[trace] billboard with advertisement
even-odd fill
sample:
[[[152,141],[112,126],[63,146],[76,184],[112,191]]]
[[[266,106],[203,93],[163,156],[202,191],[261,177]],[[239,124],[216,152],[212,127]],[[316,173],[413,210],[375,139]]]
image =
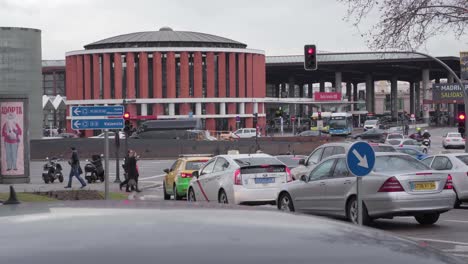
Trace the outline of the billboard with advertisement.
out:
[[[460,76],[462,80],[468,80],[468,51],[466,52],[460,52]]]
[[[463,90],[461,88],[457,83],[435,83],[433,84],[432,95],[432,103],[452,103],[455,101],[463,102],[464,96]],[[468,89],[468,83],[465,84],[465,89]]]
[[[341,101],[342,96],[340,92],[315,92],[314,95],[314,100],[317,101]]]
[[[1,151],[0,155],[1,159],[1,175],[25,175],[24,148],[24,106],[23,102],[0,102],[0,124],[1,134],[0,147]]]

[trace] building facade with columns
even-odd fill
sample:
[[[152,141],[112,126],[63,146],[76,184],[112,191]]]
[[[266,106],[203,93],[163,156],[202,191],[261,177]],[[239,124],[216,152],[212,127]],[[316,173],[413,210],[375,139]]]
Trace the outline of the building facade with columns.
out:
[[[258,113],[258,124],[261,128],[266,124],[264,106],[266,91],[265,55],[263,50],[248,49],[246,44],[222,37],[203,33],[183,31],[175,31],[166,26],[157,31],[140,32],[121,35],[101,40],[84,46],[85,50],[73,51],[66,53],[66,84],[67,106],[80,105],[117,105],[126,104],[126,111],[130,112],[132,120],[135,124],[146,119],[201,118],[206,130],[231,130],[237,127],[253,127],[253,113]],[[67,129],[71,130],[70,119],[67,120]],[[86,136],[91,135],[92,131],[86,131]],[[240,122],[236,122],[236,117],[240,117]]]

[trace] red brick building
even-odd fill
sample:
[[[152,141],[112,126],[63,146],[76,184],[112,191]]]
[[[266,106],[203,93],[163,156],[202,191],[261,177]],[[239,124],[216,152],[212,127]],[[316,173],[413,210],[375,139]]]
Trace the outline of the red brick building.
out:
[[[66,89],[68,112],[71,105],[119,105],[128,102],[126,108],[131,114],[135,122],[149,118],[168,119],[193,117],[202,119],[207,130],[229,130],[238,127],[253,127],[253,113],[259,113],[258,125],[264,128],[266,121],[263,101],[266,95],[265,55],[263,51],[248,49],[246,44],[218,36],[195,32],[177,31],[165,27],[157,31],[132,33],[109,38],[86,45],[84,50],[67,52],[66,57]],[[236,124],[236,116],[241,117],[241,122]],[[71,129],[69,118],[66,129]],[[87,136],[91,135],[92,131],[87,131]]]

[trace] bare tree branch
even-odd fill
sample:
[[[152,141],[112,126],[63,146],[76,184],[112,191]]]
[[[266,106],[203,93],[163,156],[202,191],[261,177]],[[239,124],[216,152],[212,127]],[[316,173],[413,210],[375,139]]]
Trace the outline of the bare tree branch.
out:
[[[450,33],[458,39],[468,31],[468,0],[338,0],[339,2],[346,3],[348,7],[347,15],[343,18],[352,23],[357,29],[363,23],[364,19],[375,14],[379,16],[379,21],[366,32],[360,35],[367,38],[367,43],[370,48],[379,50],[394,49],[413,50],[418,48],[433,36]]]

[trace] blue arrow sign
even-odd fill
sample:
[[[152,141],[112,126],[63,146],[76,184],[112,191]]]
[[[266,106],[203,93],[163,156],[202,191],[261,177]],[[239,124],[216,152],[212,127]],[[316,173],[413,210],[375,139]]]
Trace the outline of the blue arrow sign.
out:
[[[122,106],[72,106],[71,109],[71,116],[74,117],[99,116],[122,116],[124,113],[124,107]]]
[[[124,126],[124,119],[79,119],[77,120],[72,120],[71,125],[72,123],[72,129],[77,130],[87,130],[108,129],[122,129]]]
[[[347,166],[350,172],[354,175],[360,177],[368,175],[374,167],[375,163],[375,154],[373,148],[366,142],[357,142],[352,144],[348,151],[346,155],[346,160]]]

